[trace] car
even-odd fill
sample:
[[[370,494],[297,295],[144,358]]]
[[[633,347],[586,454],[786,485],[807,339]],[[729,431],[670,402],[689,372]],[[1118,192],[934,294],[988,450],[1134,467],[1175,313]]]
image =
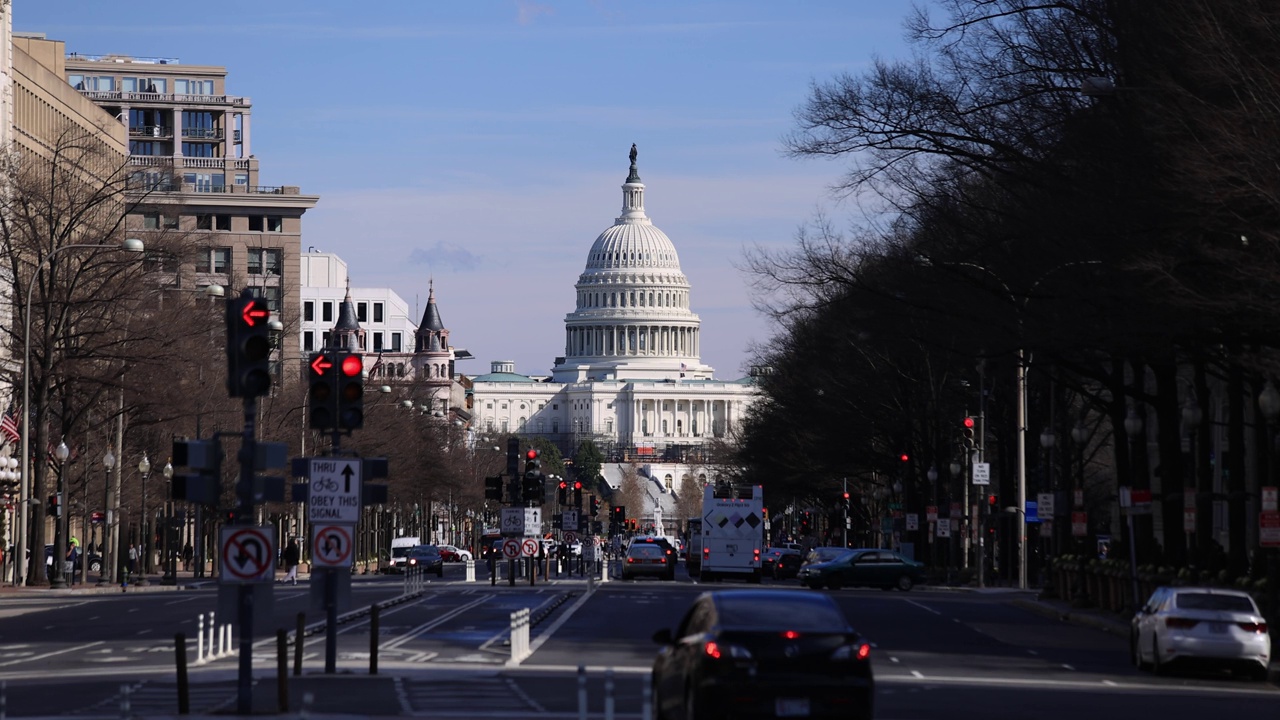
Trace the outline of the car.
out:
[[[838,605],[828,595],[807,593],[801,590],[755,589],[708,592],[695,599],[674,631],[665,627],[654,633],[653,640],[661,646],[652,668],[652,695],[657,718],[685,720],[707,716],[736,718],[753,717],[830,717],[871,719],[874,693],[870,642],[852,627]]]
[[[774,562],[772,567],[774,580],[782,580],[796,578],[803,561],[803,556],[797,551],[785,550]]]
[[[622,564],[621,573],[622,580],[631,580],[643,575],[655,576],[661,579],[670,579],[669,567],[671,562],[663,548],[656,543],[632,543],[627,550]]]
[[[97,552],[91,551],[88,557],[88,571],[91,573],[99,573],[103,566],[103,558]],[[47,573],[51,570],[53,561],[54,548],[54,544],[46,544],[45,549],[45,557]],[[75,574],[77,578],[81,577],[81,561],[78,556],[75,566]]]
[[[772,546],[765,549],[761,556],[761,570],[763,575],[768,576],[774,576],[774,565],[780,557],[785,554],[793,554],[798,555],[801,551],[797,549],[794,550],[784,546]]]
[[[632,538],[628,547],[628,552],[630,547],[638,544],[647,545],[655,545],[663,549],[666,560],[666,566],[668,578],[674,580],[678,559],[678,555],[677,551],[667,538],[663,536],[645,535],[639,535]]]
[[[471,552],[452,545],[440,545],[438,546],[444,562],[463,562],[474,559]]]
[[[1133,662],[1140,668],[1150,668],[1160,675],[1179,665],[1224,668],[1266,681],[1271,657],[1271,646],[1267,623],[1252,597],[1246,592],[1230,589],[1188,586],[1157,588],[1131,621],[1130,648]]]
[[[842,587],[869,586],[907,591],[924,580],[924,565],[891,550],[874,548],[845,550],[832,559],[823,561],[820,554],[811,553],[796,575],[802,584],[814,589],[825,587],[836,591]],[[811,562],[815,555],[820,561]]]
[[[425,544],[415,546],[407,551],[405,555],[405,569],[419,569],[423,572],[429,573],[433,572],[439,577],[443,577],[443,557],[438,546]]]

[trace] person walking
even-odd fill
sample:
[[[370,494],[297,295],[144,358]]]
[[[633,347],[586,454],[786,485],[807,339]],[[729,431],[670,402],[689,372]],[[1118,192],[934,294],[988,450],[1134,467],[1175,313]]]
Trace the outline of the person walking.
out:
[[[283,555],[283,559],[286,569],[286,574],[282,582],[290,582],[295,586],[297,583],[297,571],[300,560],[300,551],[296,540],[291,538],[284,549]]]

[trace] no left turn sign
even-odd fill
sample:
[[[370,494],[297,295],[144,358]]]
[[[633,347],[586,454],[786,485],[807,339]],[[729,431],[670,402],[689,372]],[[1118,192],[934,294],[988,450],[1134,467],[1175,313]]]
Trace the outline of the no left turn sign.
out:
[[[269,581],[274,577],[276,550],[272,537],[272,528],[250,526],[226,526],[221,529],[220,542],[222,572],[219,581],[227,583],[247,583]]]
[[[352,528],[348,525],[313,525],[311,554],[314,565],[321,567],[332,567],[337,568],[350,566],[352,554]]]

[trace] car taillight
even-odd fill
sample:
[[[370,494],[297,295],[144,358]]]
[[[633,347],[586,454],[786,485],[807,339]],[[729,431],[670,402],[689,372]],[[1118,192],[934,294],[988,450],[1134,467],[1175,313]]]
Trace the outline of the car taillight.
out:
[[[753,557],[754,561],[760,561],[760,554],[761,556],[760,550],[757,548],[753,550]]]
[[[704,646],[704,652],[713,659],[720,659],[725,656],[735,659],[751,659],[752,655],[746,648],[736,645],[722,645],[718,644],[714,641],[707,641]]]
[[[708,557],[710,552],[710,548],[704,548],[703,555],[704,553],[704,557]]]
[[[785,631],[781,634],[783,638],[788,639],[795,639],[799,637],[799,633],[795,631],[789,630]]]
[[[722,654],[718,645],[713,641],[709,641],[705,644],[704,649],[705,653],[712,658],[719,659]]]
[[[634,558],[628,557],[626,560],[627,563],[633,563],[635,562]]]
[[[661,557],[663,558],[659,558],[659,562],[664,565],[667,561],[665,557]]]
[[[1197,625],[1199,621],[1193,619],[1174,617],[1167,617],[1165,623],[1167,628],[1176,629],[1189,629]]]
[[[1251,632],[1265,634],[1268,632],[1268,625],[1264,622],[1241,622],[1236,624],[1247,632]]]
[[[857,645],[844,645],[836,649],[831,656],[831,660],[848,660],[855,659],[860,661],[865,660],[869,657],[871,649],[869,644],[865,643]]]

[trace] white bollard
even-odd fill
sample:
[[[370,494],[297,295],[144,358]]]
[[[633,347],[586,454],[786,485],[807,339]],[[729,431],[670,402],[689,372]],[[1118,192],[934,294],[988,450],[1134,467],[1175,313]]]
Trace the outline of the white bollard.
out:
[[[610,561],[608,557],[605,557],[602,562],[601,583],[607,583],[610,578],[610,567],[609,565]]]
[[[204,660],[204,615],[202,612],[198,617],[197,644],[197,663],[202,663]]]
[[[475,563],[474,559],[469,559],[465,561],[465,582],[476,582]]]
[[[614,720],[615,716],[614,681],[614,672],[612,668],[607,668],[605,674],[604,697],[604,720]]]
[[[587,705],[588,698],[585,666],[579,665],[577,669],[577,673],[578,683],[577,687],[578,691],[578,716],[579,720],[587,720],[588,716]]]
[[[209,612],[209,622],[207,626],[208,634],[207,649],[208,647],[208,658],[212,659],[216,657],[215,644],[215,632],[216,624],[215,622],[216,612]]]
[[[222,631],[220,656],[230,655],[232,646],[231,637],[232,624],[228,623],[224,623],[221,627],[221,631]]]

